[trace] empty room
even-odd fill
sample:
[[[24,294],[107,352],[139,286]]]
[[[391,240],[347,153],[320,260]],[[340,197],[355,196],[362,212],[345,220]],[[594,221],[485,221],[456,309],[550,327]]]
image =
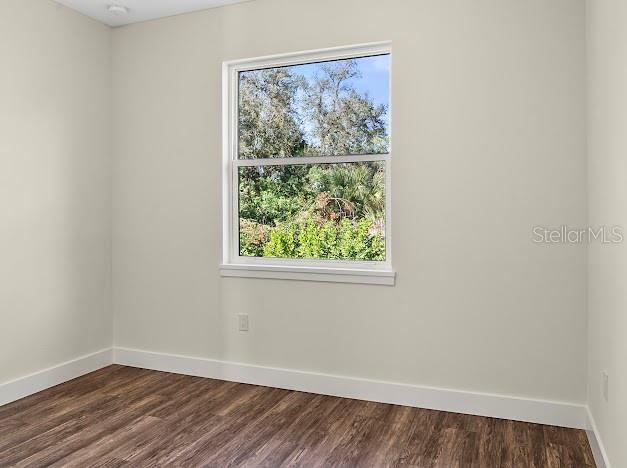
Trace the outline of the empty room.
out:
[[[217,467],[627,468],[627,0],[0,0],[0,467]]]

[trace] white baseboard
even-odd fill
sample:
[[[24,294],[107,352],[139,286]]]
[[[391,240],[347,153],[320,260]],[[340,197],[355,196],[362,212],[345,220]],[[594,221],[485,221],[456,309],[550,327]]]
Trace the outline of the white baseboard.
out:
[[[447,389],[412,385],[260,366],[123,348],[115,348],[102,350],[8,382],[0,384],[0,406],[114,363],[124,365],[197,376],[342,397],[469,414],[591,430],[591,444],[603,460],[606,468],[610,468],[606,453],[589,410],[584,405]]]
[[[598,429],[589,407],[586,407],[588,422],[587,436],[593,453],[597,468],[611,468],[608,456],[599,433]]]
[[[492,394],[479,393],[395,383],[285,369],[266,367],[230,362],[122,348],[114,348],[114,363],[136,367],[286,389],[357,399],[454,412],[582,429],[586,429],[588,425],[586,407],[581,404],[539,400]]]
[[[75,378],[106,366],[112,364],[112,359],[113,353],[111,348],[107,348],[63,363],[23,377],[0,384],[0,406]]]

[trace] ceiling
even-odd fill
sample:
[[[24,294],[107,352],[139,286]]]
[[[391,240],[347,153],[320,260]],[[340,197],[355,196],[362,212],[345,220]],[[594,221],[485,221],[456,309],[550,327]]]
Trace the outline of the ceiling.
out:
[[[207,9],[250,0],[55,0],[56,2],[73,9],[90,17],[110,26],[118,26],[170,16],[195,11]],[[127,8],[128,12],[124,14],[114,14],[107,9],[111,5],[119,5]]]

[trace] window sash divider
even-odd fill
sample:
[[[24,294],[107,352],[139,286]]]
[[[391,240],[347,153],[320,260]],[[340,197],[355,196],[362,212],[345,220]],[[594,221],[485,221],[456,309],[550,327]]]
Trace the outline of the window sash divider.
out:
[[[352,155],[328,156],[295,157],[279,158],[238,159],[233,160],[235,167],[277,166],[282,165],[300,165],[323,164],[332,164],[351,163],[368,162],[387,161],[390,156],[389,152],[384,154]]]

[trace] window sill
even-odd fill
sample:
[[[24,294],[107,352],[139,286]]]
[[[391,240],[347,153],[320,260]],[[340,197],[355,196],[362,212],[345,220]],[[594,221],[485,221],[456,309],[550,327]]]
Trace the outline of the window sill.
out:
[[[311,266],[256,265],[246,264],[221,264],[220,270],[221,277],[233,277],[279,279],[309,281],[385,285],[394,286],[396,273],[391,270],[369,269],[334,268]]]

